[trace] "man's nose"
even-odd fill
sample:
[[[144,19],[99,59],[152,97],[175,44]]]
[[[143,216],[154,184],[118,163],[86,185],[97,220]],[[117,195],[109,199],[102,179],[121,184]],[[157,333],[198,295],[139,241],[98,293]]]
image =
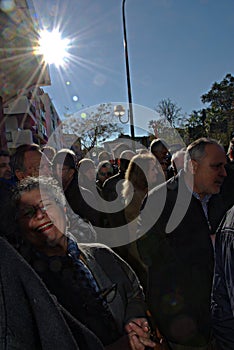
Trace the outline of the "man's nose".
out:
[[[222,166],[221,170],[221,174],[224,178],[225,177],[227,176],[227,172],[225,166]]]

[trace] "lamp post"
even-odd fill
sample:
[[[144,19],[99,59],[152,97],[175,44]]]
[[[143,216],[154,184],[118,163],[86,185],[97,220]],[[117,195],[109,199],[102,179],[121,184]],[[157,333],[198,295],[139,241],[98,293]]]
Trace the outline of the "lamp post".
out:
[[[124,120],[123,117],[125,114],[125,108],[121,105],[118,105],[114,106],[114,112],[115,116],[117,116],[118,117],[120,122],[123,124],[127,124],[129,121],[129,110],[128,112],[127,119]]]
[[[132,141],[134,141],[135,137],[134,125],[133,116],[132,100],[131,85],[130,74],[129,63],[128,52],[127,35],[126,28],[125,9],[125,4],[126,0],[122,0],[122,18],[123,24],[124,42],[125,62],[126,66],[127,86],[128,95],[129,111],[130,129]]]

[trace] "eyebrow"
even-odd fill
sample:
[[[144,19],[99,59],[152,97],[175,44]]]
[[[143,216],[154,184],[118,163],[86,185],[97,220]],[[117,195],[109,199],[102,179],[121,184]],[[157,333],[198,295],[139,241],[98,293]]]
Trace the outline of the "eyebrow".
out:
[[[54,201],[55,201],[55,198],[53,198],[49,196],[47,197],[46,197],[42,199],[36,204],[30,204],[26,203],[28,204],[25,203],[25,206],[37,206],[44,203],[44,202],[49,200]]]

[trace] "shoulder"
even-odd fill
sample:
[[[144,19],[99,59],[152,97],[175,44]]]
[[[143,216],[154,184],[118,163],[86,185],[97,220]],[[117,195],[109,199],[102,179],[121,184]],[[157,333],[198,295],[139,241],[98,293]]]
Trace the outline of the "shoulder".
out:
[[[155,206],[162,209],[162,205],[164,207],[166,202],[171,201],[175,201],[177,197],[178,194],[179,182],[183,181],[183,179],[176,176],[161,184],[155,187],[150,191],[149,192],[147,199],[148,205],[151,206],[154,213],[156,209]],[[181,186],[181,192],[184,187],[185,186]]]
[[[223,252],[228,250],[233,252],[234,248],[234,206],[229,210],[227,211],[222,220],[217,230],[216,235],[215,244],[215,248],[216,256],[218,255],[223,256]],[[225,258],[226,259],[230,260],[230,258],[228,259],[226,255]]]
[[[228,210],[224,217],[224,218],[220,226],[220,231],[223,233],[228,233],[232,235],[234,238],[234,206],[229,210]]]
[[[234,225],[234,206],[229,210],[228,211],[226,216],[227,222],[228,220],[229,225],[233,227]]]
[[[103,244],[95,243],[91,243],[87,244],[79,244],[79,247],[82,252],[86,258],[96,260],[99,264],[103,266],[107,266],[108,268],[113,267],[117,265],[121,266],[124,264],[128,265],[127,264],[124,260],[109,247]]]
[[[79,244],[79,247],[84,254],[93,255],[102,254],[106,254],[115,255],[114,251],[112,249],[105,245],[100,243],[83,243]]]
[[[15,260],[19,260],[23,262],[23,263],[25,262],[23,258],[21,256],[7,241],[7,240],[1,237],[0,238],[0,250],[1,268],[3,263],[4,262],[6,261],[8,265],[12,264],[9,262]]]
[[[182,181],[183,181],[183,177],[178,175],[177,175],[162,183],[156,186],[151,190],[149,192],[149,196],[153,196],[163,192],[177,191],[179,182]]]

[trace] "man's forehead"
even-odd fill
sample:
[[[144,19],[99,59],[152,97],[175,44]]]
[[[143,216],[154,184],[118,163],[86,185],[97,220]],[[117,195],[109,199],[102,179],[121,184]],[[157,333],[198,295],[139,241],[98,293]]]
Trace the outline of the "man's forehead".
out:
[[[30,162],[34,162],[39,160],[40,161],[42,157],[42,154],[38,151],[27,151],[26,153],[25,151],[24,160],[25,161]]]
[[[205,157],[215,157],[219,156],[227,158],[226,157],[226,155],[224,150],[221,146],[214,144],[208,144],[210,145],[206,145],[205,150]]]
[[[213,145],[207,145],[205,149],[205,153],[204,155],[198,163],[199,163],[202,165],[218,165],[216,164],[224,165],[228,162],[227,161],[226,155],[224,150],[221,146],[211,144]]]

